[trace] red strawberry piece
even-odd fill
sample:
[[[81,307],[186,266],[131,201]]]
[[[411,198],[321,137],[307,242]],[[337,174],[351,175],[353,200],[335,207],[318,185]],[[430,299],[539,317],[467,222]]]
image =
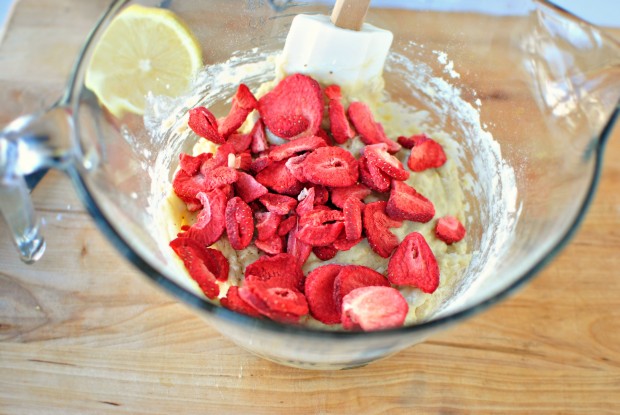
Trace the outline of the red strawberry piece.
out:
[[[382,193],[388,191],[390,187],[391,178],[384,173],[374,165],[368,165],[367,158],[363,157],[359,161],[359,165],[360,181],[366,186],[372,190]]]
[[[363,153],[367,160],[368,166],[372,165],[375,166],[387,175],[396,180],[403,181],[408,179],[410,174],[409,171],[405,170],[401,162],[394,156],[388,153],[386,144],[380,143],[381,144],[368,145],[363,149]]]
[[[339,310],[342,305],[342,299],[352,291],[358,288],[369,286],[384,286],[389,287],[390,283],[386,277],[380,273],[372,269],[365,266],[352,265],[348,265],[343,267],[335,279],[333,289],[333,298]]]
[[[243,201],[240,197],[233,197],[228,202],[226,207],[225,218],[226,230],[231,247],[236,250],[241,250],[246,248],[250,243],[252,239],[254,231],[254,224],[252,211],[248,204]]]
[[[410,220],[425,223],[431,220],[435,214],[435,209],[433,203],[418,192],[412,187],[403,182],[393,181],[389,199],[386,208],[387,215],[396,220]]]
[[[304,275],[300,265],[295,257],[289,253],[281,253],[271,257],[263,256],[254,262],[248,265],[245,270],[245,281],[246,285],[252,285],[255,283],[263,283],[270,287],[278,287],[295,289],[303,292],[304,286]]]
[[[228,138],[233,133],[238,130],[245,121],[250,112],[256,108],[257,108],[258,102],[246,85],[240,84],[235,95],[232,100],[231,110],[227,116],[219,121],[218,133],[223,137]]]
[[[323,99],[320,86],[316,81],[306,75],[294,74],[285,78],[271,91],[262,97],[258,103],[258,109],[267,128],[274,134],[279,137],[290,140],[304,136],[316,134],[322,121],[323,115]]]
[[[250,133],[251,139],[251,143],[250,148],[252,153],[257,154],[261,153],[269,149],[269,144],[267,140],[262,119],[258,119],[254,125]]]
[[[347,118],[344,106],[339,100],[330,100],[328,106],[328,112],[330,123],[330,129],[335,142],[339,144],[343,144],[348,140],[355,137],[356,133],[349,122]]]
[[[297,238],[301,241],[311,246],[324,246],[333,244],[343,230],[344,224],[341,222],[322,225],[315,225],[309,224],[305,226],[300,226],[298,231]]]
[[[333,243],[333,247],[339,251],[345,251],[349,250],[360,242],[365,238],[361,237],[359,239],[351,240],[346,239],[346,237],[342,237],[342,233],[341,236]]]
[[[408,303],[399,291],[391,287],[385,287],[371,286],[356,289],[344,297],[342,307],[342,315],[341,319],[344,328],[348,330],[360,329],[364,331],[371,331],[401,327],[404,323],[409,309]]]
[[[466,232],[465,228],[457,218],[453,216],[444,216],[438,220],[436,226],[435,231],[436,237],[448,244],[450,244],[461,241],[465,236]]]
[[[383,201],[378,201],[366,205],[363,216],[363,225],[369,244],[375,253],[384,258],[388,258],[399,244],[398,239],[393,233],[389,231],[389,227],[400,227],[403,222],[389,218],[386,213],[386,207],[387,203]]]
[[[268,211],[275,213],[279,215],[286,215],[295,209],[297,205],[297,200],[293,198],[288,196],[270,193],[268,193],[258,198],[260,199],[258,200],[266,207]]]
[[[299,223],[301,227],[308,225],[314,225],[314,226],[336,221],[344,221],[344,215],[342,211],[330,209],[326,207],[321,206],[309,211],[304,213],[300,216]]]
[[[434,254],[424,238],[420,233],[412,232],[404,238],[390,259],[388,266],[387,277],[392,284],[399,285],[403,285],[415,287],[426,293],[432,293],[437,289],[439,282],[440,270]]]
[[[415,135],[411,137],[401,136],[397,137],[397,141],[403,148],[407,149],[410,149],[414,147],[416,139],[419,135]]]
[[[233,146],[236,154],[239,154],[249,149],[253,137],[249,134],[241,134],[235,133],[228,136],[227,143]]]
[[[292,255],[296,258],[298,263],[300,267],[305,263],[309,256],[312,251],[312,246],[307,244],[303,242],[297,238],[299,227],[297,223],[288,234],[287,245],[286,252]]]
[[[340,100],[342,97],[341,89],[339,85],[333,84],[328,86],[327,86],[324,91],[325,94],[329,100]]]
[[[326,261],[331,259],[335,257],[335,256],[338,252],[338,250],[332,246],[316,246],[312,248],[312,251],[316,256],[318,258],[322,261]]]
[[[225,166],[221,166],[207,172],[204,176],[205,183],[208,191],[236,182],[238,178],[238,173],[236,169]]]
[[[353,197],[361,201],[361,200],[371,194],[371,190],[363,184],[356,184],[348,187],[332,188],[330,192],[331,201],[334,205],[342,209],[346,200],[350,197]]]
[[[233,167],[239,170],[250,171],[250,168],[252,164],[252,157],[250,152],[246,150],[235,157],[235,162]]]
[[[291,175],[301,182],[305,182],[306,180],[303,169],[303,162],[309,153],[305,153],[298,156],[291,157],[286,161],[285,166],[289,171]]]
[[[344,220],[344,226],[346,238],[348,240],[356,240],[362,237],[362,214],[365,204],[354,197],[350,197],[345,203],[343,208]]]
[[[189,115],[188,126],[199,136],[209,140],[217,144],[223,144],[226,140],[218,133],[218,124],[216,118],[209,110],[204,107],[197,107],[189,110]]]
[[[280,223],[278,227],[277,234],[280,236],[284,236],[286,235],[296,226],[297,222],[297,217],[295,216],[289,216],[289,217],[283,220]]]
[[[303,197],[303,198],[298,205],[296,209],[297,216],[302,216],[314,210],[315,192],[316,192],[314,188],[309,188],[300,193],[299,198]],[[305,196],[304,194],[305,191]]]
[[[328,133],[328,132],[321,128],[320,127],[317,131],[316,136],[317,136],[323,139],[327,145],[333,145],[332,139],[331,138]]]
[[[242,198],[244,202],[248,203],[268,193],[268,189],[253,178],[255,177],[243,172],[237,172],[238,178],[234,185],[237,195]]]
[[[348,111],[348,115],[353,125],[359,134],[363,143],[368,145],[381,143],[385,143],[388,147],[388,151],[393,154],[399,151],[402,146],[386,137],[382,125],[376,122],[369,107],[365,104],[360,102],[354,102],[349,105]]]
[[[256,247],[270,255],[274,255],[279,254],[283,252],[284,246],[283,237],[275,235],[267,239],[261,240],[255,240]]]
[[[305,293],[311,316],[325,324],[338,324],[341,320],[341,310],[335,302],[333,293],[334,291],[334,282],[343,267],[335,264],[329,264],[317,268],[308,274],[305,281]]]
[[[324,205],[328,202],[329,198],[329,192],[326,187],[319,185],[313,185],[315,184],[309,186],[314,189],[315,193],[315,197],[314,204],[317,205]]]
[[[210,246],[219,240],[225,229],[225,217],[227,198],[225,194],[219,189],[214,189],[213,191],[207,192],[201,192],[197,194],[197,198],[201,201],[203,208],[197,217],[197,221],[181,236],[195,240],[201,243],[205,246]]]
[[[294,323],[298,322],[301,316],[308,314],[309,310],[305,296],[300,292],[293,289],[278,287],[272,287],[256,284],[257,285],[245,286],[239,289],[239,296],[247,303],[261,314],[275,321],[286,323]]]
[[[229,167],[229,159],[235,155],[235,151],[233,145],[226,143],[219,146],[216,151],[214,156],[205,160],[201,166],[200,170],[201,174],[206,175],[213,170],[219,167]]]
[[[199,173],[195,175],[190,175],[180,168],[175,175],[172,184],[173,189],[176,195],[187,204],[193,203],[194,204],[199,203],[196,199],[196,195],[200,192],[207,190],[207,185],[203,175]]]
[[[257,239],[261,241],[265,241],[272,238],[277,235],[278,227],[282,220],[282,216],[271,212],[256,212],[255,215],[256,221]]]
[[[253,160],[250,166],[250,172],[256,175],[257,174],[261,171],[263,170],[271,164],[272,164],[272,160],[266,155],[258,157],[257,158]]]
[[[278,161],[272,163],[258,173],[255,177],[257,181],[277,193],[288,195],[297,195],[302,188],[302,184],[289,172],[285,165],[286,161]]]
[[[260,317],[261,315],[255,308],[251,306],[242,299],[239,295],[239,287],[235,286],[230,286],[227,292],[226,297],[219,299],[222,306],[230,310],[234,311],[253,317]]]
[[[350,186],[356,183],[359,176],[358,163],[351,153],[344,149],[339,147],[321,147],[311,152],[302,163],[305,176],[308,182],[330,187],[343,187]]]
[[[179,165],[181,169],[185,171],[188,175],[192,176],[198,173],[202,164],[207,160],[214,156],[210,153],[202,153],[195,157],[185,153],[181,153],[179,157]]]
[[[170,246],[181,259],[189,273],[191,278],[195,280],[203,292],[208,298],[213,299],[219,295],[219,285],[217,284],[216,277],[213,272],[208,268],[212,261],[209,257],[211,253],[207,251],[200,243],[191,239],[181,237],[177,238],[170,242]]]
[[[407,163],[410,170],[416,172],[420,172],[430,168],[437,168],[442,166],[447,160],[443,147],[437,142],[429,138],[422,134],[423,135],[414,136],[415,140],[415,145],[411,150]]]
[[[320,147],[324,147],[327,145],[324,139],[317,136],[314,135],[310,136],[299,138],[278,146],[272,147],[269,152],[269,157],[274,161],[278,161],[286,159],[296,154],[313,150]]]

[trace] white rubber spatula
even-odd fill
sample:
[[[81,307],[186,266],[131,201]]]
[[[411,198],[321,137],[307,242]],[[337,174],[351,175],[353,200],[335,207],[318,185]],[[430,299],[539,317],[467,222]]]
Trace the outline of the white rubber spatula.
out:
[[[280,60],[281,67],[285,74],[301,73],[309,75],[325,85],[337,84],[345,88],[353,88],[363,85],[380,77],[393,39],[392,33],[363,22],[371,0],[338,0],[335,5],[331,17],[323,15],[297,15],[293,20]]]

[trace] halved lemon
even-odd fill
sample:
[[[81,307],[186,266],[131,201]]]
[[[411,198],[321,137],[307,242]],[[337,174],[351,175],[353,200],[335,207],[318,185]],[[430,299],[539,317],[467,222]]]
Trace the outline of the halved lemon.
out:
[[[202,66],[202,57],[200,45],[190,30],[173,12],[163,9],[132,5],[123,10],[110,24],[97,44],[86,72],[85,81],[86,87],[92,90],[111,113],[118,116],[127,111],[143,115],[147,93],[151,92],[155,95],[176,96],[185,92],[195,74]]]

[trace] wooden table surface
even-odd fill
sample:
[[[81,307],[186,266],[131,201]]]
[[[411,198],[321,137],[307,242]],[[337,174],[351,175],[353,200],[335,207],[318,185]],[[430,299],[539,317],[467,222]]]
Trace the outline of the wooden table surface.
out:
[[[259,359],[224,339],[188,309],[150,284],[109,245],[78,201],[67,179],[58,173],[48,174],[34,193],[37,209],[45,221],[48,249],[44,258],[34,266],[21,265],[7,236],[7,229],[0,224],[0,414],[62,414],[117,413],[181,414],[432,413],[441,414],[492,413],[605,414],[620,413],[620,241],[620,127],[616,129],[607,150],[600,188],[583,226],[568,248],[525,289],[500,305],[420,345],[363,368],[337,372],[313,372],[284,367]],[[59,95],[76,52],[107,0],[81,2],[74,0],[22,0],[17,6],[0,49],[0,126],[18,114],[38,109]]]

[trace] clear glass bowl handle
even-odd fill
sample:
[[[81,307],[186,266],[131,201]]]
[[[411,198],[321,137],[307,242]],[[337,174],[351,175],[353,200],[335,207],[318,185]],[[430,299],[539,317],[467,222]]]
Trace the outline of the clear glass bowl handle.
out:
[[[44,112],[20,117],[9,124],[0,134],[0,213],[7,225],[20,256],[25,263],[32,263],[41,258],[45,249],[45,242],[41,232],[41,224],[35,213],[33,204],[25,177],[30,174],[51,168],[64,169],[73,162],[75,153],[71,150],[70,140],[73,130],[68,109],[61,105],[56,105]]]

